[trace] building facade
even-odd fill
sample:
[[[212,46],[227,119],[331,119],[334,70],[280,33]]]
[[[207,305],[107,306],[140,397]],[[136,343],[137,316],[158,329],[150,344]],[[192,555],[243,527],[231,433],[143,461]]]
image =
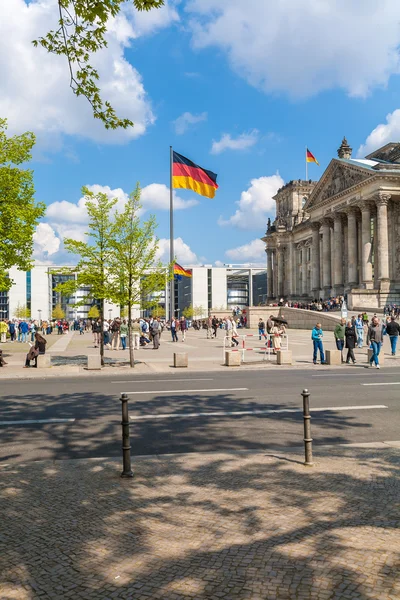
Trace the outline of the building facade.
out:
[[[242,266],[212,267],[211,265],[197,266],[184,265],[192,271],[192,277],[183,277],[174,281],[176,317],[182,315],[184,309],[190,306],[197,307],[197,318],[205,318],[213,310],[229,310],[237,306],[243,308],[253,304],[261,304],[266,302],[266,274],[265,269]],[[25,309],[26,318],[38,320],[49,320],[55,307],[60,305],[68,320],[86,318],[91,307],[96,301],[89,304],[78,304],[88,297],[90,289],[80,288],[70,297],[62,296],[56,289],[58,284],[70,278],[74,278],[75,274],[67,275],[63,273],[64,265],[35,265],[29,272],[23,272],[13,268],[10,272],[10,276],[14,283],[9,292],[0,292],[0,319],[21,316],[21,309]],[[161,308],[168,308],[168,287],[166,279],[166,287],[145,300],[155,300]],[[105,303],[105,318],[113,318],[120,315],[120,307],[109,303]],[[132,315],[134,318],[150,315],[152,311],[141,311],[138,306],[133,309]]]
[[[269,220],[265,237],[261,238],[266,244],[268,282],[268,301],[274,301],[282,297],[289,299],[326,299],[333,296],[346,295],[350,309],[379,308],[390,302],[400,303],[400,143],[388,144],[372,153],[364,159],[352,159],[352,150],[344,137],[338,152],[338,158],[333,159],[318,182],[298,180],[290,182],[278,191],[274,198],[276,202],[276,218],[272,224]]]

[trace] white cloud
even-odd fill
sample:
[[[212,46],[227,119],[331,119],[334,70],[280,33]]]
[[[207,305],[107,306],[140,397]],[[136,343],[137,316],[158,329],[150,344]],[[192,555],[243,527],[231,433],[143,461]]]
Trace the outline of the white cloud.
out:
[[[134,128],[116,131],[106,130],[100,121],[93,118],[90,106],[86,99],[75,97],[69,87],[68,68],[65,57],[50,55],[42,48],[34,48],[32,40],[44,35],[50,28],[56,28],[58,20],[57,3],[43,0],[9,0],[0,2],[0,78],[2,82],[2,92],[0,96],[0,115],[8,117],[10,132],[34,129],[41,147],[60,148],[64,135],[75,135],[106,143],[120,143],[142,135],[150,123],[154,123],[154,116],[140,74],[124,57],[124,50],[134,38],[170,24],[177,19],[176,12],[168,6],[145,15],[135,15],[134,11],[127,11],[109,24],[108,47],[93,57],[93,65],[99,69],[102,98],[110,101],[119,116],[130,118],[135,124]]]
[[[232,216],[226,221],[221,216],[218,222],[221,226],[232,225],[241,229],[249,229],[260,230],[265,228],[268,215],[275,210],[275,202],[273,198],[279,188],[283,186],[284,181],[278,173],[268,177],[262,177],[251,180],[251,185],[247,190],[242,192],[240,200],[236,202],[238,208]]]
[[[33,234],[34,248],[33,257],[40,263],[48,262],[48,257],[58,252],[61,241],[56,235],[52,227],[47,223],[42,222],[37,225],[35,233]]]
[[[81,224],[87,223],[88,219],[85,197],[81,197],[76,203],[68,201],[56,201],[52,203],[47,207],[46,218],[53,222],[63,222]],[[141,194],[141,202],[144,210],[150,209],[169,210],[170,199],[169,198],[169,188],[163,184],[154,183],[144,187]],[[89,190],[96,194],[99,193],[105,193],[110,198],[117,198],[118,201],[115,206],[116,210],[122,211],[129,197],[128,193],[120,188],[111,189],[109,186],[104,186],[97,184],[87,186]],[[186,209],[199,204],[196,199],[184,200],[174,193],[174,210]]]
[[[185,243],[181,237],[177,238],[174,238],[174,251],[177,261],[183,266],[193,266],[201,264],[201,262],[195,253],[191,249],[189,245]],[[159,246],[156,258],[164,263],[169,263],[170,240],[163,238],[159,240]]]
[[[168,187],[163,184],[154,183],[142,188],[141,201],[144,209],[152,209],[169,210],[170,204],[170,192]],[[174,199],[174,210],[178,210],[187,209],[200,203],[197,199],[184,200],[181,198],[173,191]]]
[[[190,126],[207,120],[207,112],[204,112],[197,115],[193,114],[189,112],[185,112],[174,121],[173,122],[175,129],[176,135],[183,135],[190,127]]]
[[[386,123],[379,124],[369,135],[363,145],[361,145],[357,153],[358,157],[363,157],[383,146],[388,143],[398,141],[400,137],[400,109],[397,109],[386,116]]]
[[[224,267],[224,263],[222,261],[218,260],[217,259],[214,263],[215,267]]]
[[[265,243],[259,239],[255,239],[248,243],[226,251],[225,254],[230,260],[239,262],[248,261],[265,262],[266,258],[265,249]]]
[[[244,133],[240,135],[236,138],[232,138],[230,134],[224,133],[219,141],[213,140],[211,151],[212,154],[218,154],[228,149],[231,150],[244,150],[249,148],[256,144],[258,140],[258,130],[254,129],[249,133]]]
[[[386,85],[390,76],[399,73],[400,62],[398,48],[400,40],[400,3],[393,0],[352,0],[324,0],[309,2],[294,0],[246,0],[190,0],[185,7],[190,14],[194,48],[219,47],[225,52],[233,69],[251,84],[267,92],[282,92],[294,97],[305,97],[328,89],[341,88],[353,96],[366,96],[374,87]]]

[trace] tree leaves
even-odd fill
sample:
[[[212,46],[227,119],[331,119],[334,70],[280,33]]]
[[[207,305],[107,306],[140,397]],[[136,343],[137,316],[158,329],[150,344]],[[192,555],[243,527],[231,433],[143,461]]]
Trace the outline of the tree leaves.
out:
[[[101,97],[101,91],[99,85],[99,73],[91,64],[91,56],[107,45],[106,34],[109,20],[116,17],[129,0],[58,0],[59,16],[58,29],[49,31],[45,36],[33,41],[35,47],[40,45],[49,52],[67,58],[70,77],[70,86],[75,96],[85,96],[92,108],[94,118],[101,120],[106,129],[113,129],[133,127],[133,122],[128,119],[118,117],[114,109],[109,102]],[[164,4],[164,0],[133,0],[134,7],[139,11],[146,11],[159,8]]]
[[[45,205],[41,203],[35,203],[34,198],[33,171],[18,167],[31,159],[31,151],[35,142],[35,137],[33,133],[29,132],[13,137],[6,137],[7,121],[0,118],[0,291],[5,291],[11,288],[13,282],[9,277],[9,269],[14,266],[23,271],[29,271],[32,265],[33,243],[33,235],[38,222],[45,212]]]

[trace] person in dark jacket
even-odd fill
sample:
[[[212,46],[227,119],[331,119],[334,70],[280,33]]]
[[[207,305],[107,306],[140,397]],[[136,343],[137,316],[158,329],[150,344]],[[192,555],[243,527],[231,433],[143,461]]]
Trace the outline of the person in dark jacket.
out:
[[[34,367],[37,368],[37,355],[45,355],[47,341],[42,335],[37,332],[35,334],[35,345],[31,347],[26,357],[26,360],[24,368],[30,368],[30,363],[33,359],[35,362]]]
[[[345,347],[347,348],[347,352],[346,363],[349,364],[351,359],[354,365],[356,362],[354,352],[355,345],[356,345],[357,336],[354,325],[349,320],[345,329]]]
[[[396,351],[398,339],[400,332],[400,325],[396,321],[393,315],[390,320],[386,326],[386,331],[389,336],[391,345],[391,352],[392,356],[396,356]]]

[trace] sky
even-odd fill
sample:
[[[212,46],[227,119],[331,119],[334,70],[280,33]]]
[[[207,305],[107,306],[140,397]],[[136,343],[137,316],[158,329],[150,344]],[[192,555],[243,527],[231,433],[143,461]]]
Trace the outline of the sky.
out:
[[[99,71],[102,97],[110,101],[119,116],[132,119],[136,126],[128,130],[108,131],[93,116],[85,98],[76,98],[69,88],[66,58],[49,55],[42,48],[34,49],[31,41],[58,25],[56,0],[1,0],[0,5],[0,117],[7,118],[9,135],[31,130],[38,136],[31,166],[34,170],[36,199],[46,203],[48,212],[35,233],[34,259],[44,264],[61,264],[71,260],[63,248],[63,237],[84,238],[88,223],[81,186],[117,197],[120,209],[138,181],[142,188],[143,213],[157,215],[160,258],[169,260],[169,147],[218,175],[219,190],[212,201],[187,190],[175,190],[175,254],[182,265],[266,264],[263,237],[268,217],[274,218],[274,194],[287,181],[305,177],[305,146],[309,148],[321,165],[309,164],[309,178],[319,180],[345,135],[357,158],[400,138],[400,3],[396,0],[233,0],[167,0],[163,8],[140,14],[127,2],[122,13],[109,23],[108,48],[92,58]]]

